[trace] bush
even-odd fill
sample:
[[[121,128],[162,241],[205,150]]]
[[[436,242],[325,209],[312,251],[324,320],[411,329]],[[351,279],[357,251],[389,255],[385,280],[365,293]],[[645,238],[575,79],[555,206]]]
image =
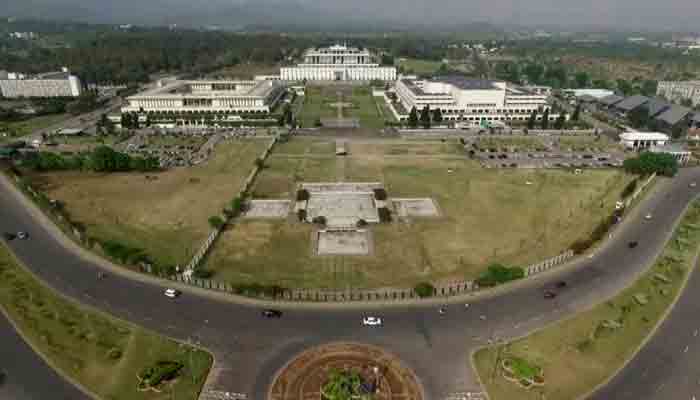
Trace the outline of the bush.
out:
[[[418,284],[414,287],[414,289],[415,293],[421,298],[425,298],[433,296],[435,292],[435,288],[434,287],[431,283],[426,282],[422,282]]]
[[[480,286],[489,287],[496,286],[504,283],[523,278],[524,276],[524,270],[519,267],[507,267],[500,264],[491,264],[485,272],[481,274],[477,281]]]
[[[383,188],[378,188],[373,190],[375,199],[378,200],[383,201],[387,199],[387,193],[385,189]]]
[[[200,269],[195,269],[193,272],[193,276],[200,279],[207,279],[211,278],[214,274],[213,271],[199,268]]]
[[[136,264],[140,262],[148,262],[150,261],[143,249],[129,246],[113,240],[101,241],[100,244],[104,252],[110,257],[124,264]]]
[[[637,179],[635,179],[630,182],[625,188],[621,194],[622,197],[625,198],[631,195],[635,192],[637,185]]]
[[[310,197],[308,190],[304,189],[299,189],[297,192],[296,200],[299,201],[308,201]]]
[[[242,284],[234,285],[233,289],[236,294],[255,297],[256,296],[264,295],[270,297],[276,297],[281,295],[286,289],[280,286],[276,285],[263,285],[255,283],[248,284]]]
[[[658,153],[644,152],[637,157],[628,159],[623,162],[623,167],[626,172],[642,175],[646,175],[654,173],[670,177],[673,177],[678,171],[678,162],[671,154],[665,153]]]
[[[388,208],[384,207],[381,207],[377,209],[380,221],[380,222],[385,223],[389,223],[392,221],[392,217],[391,212]]]
[[[174,379],[178,374],[180,370],[184,367],[184,363],[173,361],[159,361],[155,365],[144,370],[140,375],[141,379],[142,379],[141,386],[146,387],[154,387],[165,381]]]
[[[209,217],[208,221],[211,227],[215,229],[219,229],[224,226],[224,221],[220,216],[216,215],[217,216],[213,216]]]
[[[305,222],[306,220],[307,215],[307,211],[304,209],[300,209],[297,211],[297,215],[299,222]]]
[[[323,226],[325,226],[327,222],[327,220],[325,216],[317,216],[312,219],[312,221],[315,225],[316,224]]]
[[[264,164],[264,160],[262,158],[258,158],[255,160],[255,164],[257,168],[262,169],[263,169],[265,165]]]
[[[231,207],[231,213],[233,217],[240,215],[240,213],[244,211],[244,205],[243,200],[239,197],[237,197],[232,200],[230,205]]]

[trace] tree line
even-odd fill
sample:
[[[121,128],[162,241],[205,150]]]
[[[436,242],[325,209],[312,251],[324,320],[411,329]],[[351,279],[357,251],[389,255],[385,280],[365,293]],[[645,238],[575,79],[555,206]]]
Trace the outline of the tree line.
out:
[[[100,146],[91,152],[82,154],[72,155],[65,155],[49,152],[39,152],[28,157],[22,162],[22,166],[38,171],[77,170],[83,170],[97,172],[122,172],[137,171],[142,172],[155,171],[160,168],[158,159],[153,157],[137,157],[131,156],[125,153],[118,152],[107,146]]]

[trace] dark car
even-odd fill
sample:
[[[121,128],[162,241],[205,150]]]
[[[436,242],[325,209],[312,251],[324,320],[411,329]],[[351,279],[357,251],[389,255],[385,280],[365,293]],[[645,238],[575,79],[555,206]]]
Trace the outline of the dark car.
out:
[[[638,244],[638,242],[636,241],[632,241],[628,243],[628,247],[631,249],[636,248]]]
[[[12,241],[12,240],[16,239],[17,236],[15,234],[7,232],[3,233],[3,238],[8,241]]]
[[[25,240],[29,238],[29,237],[28,233],[22,231],[17,233],[16,237],[21,240]]]
[[[567,282],[563,281],[558,281],[556,284],[556,288],[561,289],[566,287],[567,286]]]
[[[544,292],[544,298],[548,299],[552,299],[556,297],[558,295],[555,292],[548,290]]]
[[[278,310],[268,309],[262,311],[262,315],[267,318],[281,318],[282,314],[282,312]]]

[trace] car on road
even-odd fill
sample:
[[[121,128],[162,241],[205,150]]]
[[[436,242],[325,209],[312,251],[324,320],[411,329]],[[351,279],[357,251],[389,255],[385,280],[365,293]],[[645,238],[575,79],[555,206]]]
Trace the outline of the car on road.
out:
[[[179,296],[180,295],[180,291],[177,290],[172,288],[169,288],[164,291],[164,295],[167,297],[171,298],[175,298]]]
[[[363,318],[363,325],[368,326],[381,326],[383,322],[381,318],[372,316],[368,316]]]
[[[563,281],[558,281],[555,286],[559,289],[563,289],[563,288],[567,287],[567,282],[562,280]]]
[[[697,186],[697,183],[695,182],[691,182],[689,185],[689,187],[693,188]]]
[[[652,218],[652,214],[646,214],[644,218],[647,220],[651,220]]]
[[[17,235],[13,233],[8,232],[4,232],[6,233],[3,233],[3,238],[8,241],[12,241],[12,240],[16,239]]]
[[[638,242],[636,241],[632,241],[628,243],[628,247],[631,249],[636,248],[638,246]]]
[[[262,311],[262,315],[267,318],[281,318],[282,314],[282,312],[278,310],[270,309],[266,309]]]
[[[21,240],[25,240],[29,238],[29,237],[28,233],[21,231],[17,233],[17,238]]]
[[[558,294],[550,290],[546,290],[544,293],[544,298],[547,299],[554,299],[557,295]]]

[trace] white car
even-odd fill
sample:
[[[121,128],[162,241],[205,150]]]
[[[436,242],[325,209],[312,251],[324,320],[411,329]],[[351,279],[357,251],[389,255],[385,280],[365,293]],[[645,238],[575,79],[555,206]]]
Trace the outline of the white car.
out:
[[[17,238],[21,240],[25,240],[28,239],[29,236],[28,233],[21,231],[17,233]]]
[[[171,298],[175,298],[179,296],[180,294],[180,292],[178,290],[170,288],[169,288],[164,291],[164,295],[167,297]]]
[[[647,214],[645,217],[646,220],[650,220],[652,219],[652,215],[651,214]]]
[[[382,319],[378,317],[368,316],[370,317],[364,317],[363,320],[363,325],[368,326],[381,326],[382,324]]]
[[[689,187],[693,188],[697,186],[697,183],[695,182],[691,182],[689,185]]]

